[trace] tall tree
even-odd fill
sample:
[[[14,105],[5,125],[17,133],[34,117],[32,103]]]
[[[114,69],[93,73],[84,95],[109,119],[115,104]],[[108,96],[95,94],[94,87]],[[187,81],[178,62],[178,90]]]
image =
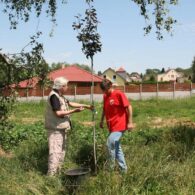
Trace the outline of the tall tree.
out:
[[[193,59],[191,67],[192,67],[192,82],[195,83],[195,56],[194,59]]]
[[[35,70],[36,76],[37,74],[39,78],[39,82],[38,82],[40,86],[42,89],[42,97],[44,97],[44,91],[46,87],[51,86],[51,81],[47,76],[49,72],[49,66],[44,59],[41,62],[35,66]]]
[[[87,71],[91,72],[92,71],[90,66],[84,64],[80,64],[76,63],[75,65]]]
[[[161,73],[165,73],[165,68],[163,67],[161,71]]]
[[[36,67],[38,67],[42,65],[43,59],[42,55],[43,51],[43,45],[37,42],[37,40],[39,37],[41,33],[38,32],[38,33],[30,38],[30,42],[22,49],[20,53],[14,54],[10,56],[3,54],[0,53],[0,68],[1,72],[0,89],[0,128],[1,130],[6,128],[8,124],[7,120],[11,110],[15,101],[16,94],[14,90],[19,82],[21,78],[21,72],[25,73],[27,78],[32,78],[30,77],[37,76]],[[26,51],[28,45],[29,47],[30,45],[30,51]]]
[[[149,81],[155,82],[153,81],[157,80],[155,79],[155,75],[153,74],[151,75],[150,76]]]
[[[91,60],[92,83],[91,98],[92,105],[94,106],[93,94],[94,92],[94,82],[93,69],[94,67],[93,58],[96,53],[101,51],[102,43],[101,45],[100,37],[99,33],[97,31],[97,27],[99,22],[97,19],[97,15],[96,10],[92,4],[93,0],[86,0],[86,1],[88,5],[88,9],[86,9],[84,18],[81,18],[81,15],[76,16],[77,20],[78,21],[73,23],[73,29],[78,31],[78,36],[77,34],[78,42],[79,40],[82,44],[82,50],[85,56]],[[93,132],[94,154],[94,172],[96,173],[97,172],[97,168],[96,149],[96,137],[95,118],[95,109],[92,115],[93,128]]]
[[[52,63],[50,67],[51,72],[52,71],[54,70],[61,69],[63,67],[69,66],[69,64],[65,62],[58,62],[56,63]]]
[[[154,74],[159,74],[160,72],[160,70],[158,69],[146,69],[146,73],[147,75]]]

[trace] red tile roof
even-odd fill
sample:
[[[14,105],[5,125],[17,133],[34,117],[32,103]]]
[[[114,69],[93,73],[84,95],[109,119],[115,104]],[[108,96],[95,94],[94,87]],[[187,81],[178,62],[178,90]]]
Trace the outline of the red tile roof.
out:
[[[55,78],[63,76],[64,77],[69,81],[72,82],[91,82],[92,80],[92,76],[90,72],[83,69],[75,65],[71,65],[61,69],[56,70],[50,73],[48,77],[52,80],[56,79]],[[102,78],[96,75],[94,75],[94,82],[101,82],[102,80]]]
[[[19,83],[20,87],[25,87],[27,85],[30,87],[35,87],[35,85],[39,82],[39,78],[38,77],[34,77],[30,79],[29,80],[23,81]]]
[[[52,80],[56,79],[55,78],[63,76],[64,77],[70,82],[92,82],[92,76],[91,72],[85,70],[75,65],[71,65],[64,68],[53,71],[48,74],[48,78],[49,78]],[[33,77],[35,78],[30,79],[30,82],[29,80],[25,80],[20,82],[19,85],[22,88],[26,88],[26,86],[33,87],[38,83],[38,77]],[[94,75],[93,78],[94,82],[101,82],[103,79],[100,77],[96,75]]]
[[[124,68],[122,67],[121,67],[117,70],[115,71],[117,72],[126,72]]]
[[[35,87],[39,80],[39,78],[38,77],[34,77],[32,78],[27,80],[21,81],[18,83],[18,87],[21,88],[27,88],[27,87],[31,88]],[[16,87],[16,84],[12,84],[11,87],[14,87],[12,88]]]

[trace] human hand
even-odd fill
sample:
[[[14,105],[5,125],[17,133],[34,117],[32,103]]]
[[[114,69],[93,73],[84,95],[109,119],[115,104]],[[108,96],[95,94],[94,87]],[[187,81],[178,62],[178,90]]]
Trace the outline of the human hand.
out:
[[[85,108],[90,109],[92,111],[96,110],[95,109],[94,105],[86,105]]]
[[[92,111],[96,110],[95,109],[94,105],[89,105],[88,108],[89,109]]]
[[[74,109],[74,112],[80,112],[84,110],[84,108],[83,107],[79,107],[79,108]]]
[[[131,131],[132,130],[134,130],[132,129],[136,126],[132,123],[130,121],[127,125],[127,129]]]

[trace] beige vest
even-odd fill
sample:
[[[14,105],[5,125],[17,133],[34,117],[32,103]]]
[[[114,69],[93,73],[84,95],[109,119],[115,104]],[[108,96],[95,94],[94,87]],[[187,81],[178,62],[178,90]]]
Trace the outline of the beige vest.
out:
[[[66,111],[70,110],[69,109],[67,101],[64,97],[59,95],[59,94],[52,90],[49,95],[48,97],[46,109],[45,118],[45,128],[49,130],[57,130],[70,129],[70,116],[68,115],[65,116],[61,118],[62,117],[58,117],[52,109],[52,107],[50,101],[50,97],[54,94],[56,95],[60,102],[60,109]]]

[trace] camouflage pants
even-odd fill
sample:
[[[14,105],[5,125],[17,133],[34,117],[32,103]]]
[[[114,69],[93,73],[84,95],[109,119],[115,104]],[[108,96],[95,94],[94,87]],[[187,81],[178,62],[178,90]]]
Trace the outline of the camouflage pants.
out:
[[[48,175],[54,175],[61,167],[64,161],[65,153],[65,149],[67,136],[65,130],[48,130],[48,144],[49,150],[48,167]]]

